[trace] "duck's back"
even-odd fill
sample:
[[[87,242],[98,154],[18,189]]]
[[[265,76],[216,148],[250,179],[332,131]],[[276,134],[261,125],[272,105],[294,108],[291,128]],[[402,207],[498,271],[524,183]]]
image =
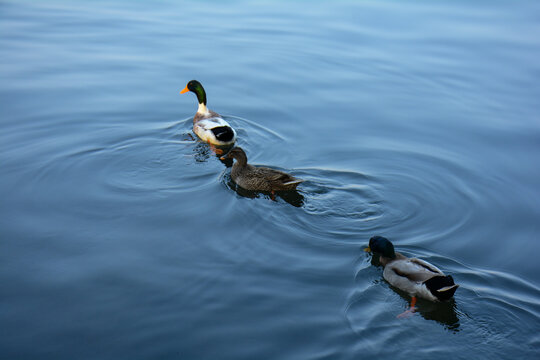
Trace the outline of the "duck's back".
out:
[[[244,166],[236,166],[236,163],[231,172],[231,176],[236,183],[243,188],[249,190],[267,191],[284,190],[290,190],[296,188],[296,187],[300,181],[289,174],[273,169],[265,167],[256,167],[248,164]]]
[[[234,130],[220,115],[214,112],[210,111],[208,115],[197,113],[194,118],[193,131],[204,141],[219,145],[224,145],[233,143],[236,137],[236,134]]]
[[[441,275],[444,276],[444,273],[439,269],[433,265],[425,261],[415,258],[406,258],[389,262],[385,267],[383,274],[389,275],[394,274],[406,278],[410,281],[419,282],[423,282],[435,276]]]
[[[392,261],[386,264],[383,272],[383,276],[391,285],[407,292],[412,295],[416,295],[433,300],[433,296],[423,284],[426,281],[437,276],[444,276],[443,272],[432,264],[416,258],[409,258],[403,257],[403,258]]]

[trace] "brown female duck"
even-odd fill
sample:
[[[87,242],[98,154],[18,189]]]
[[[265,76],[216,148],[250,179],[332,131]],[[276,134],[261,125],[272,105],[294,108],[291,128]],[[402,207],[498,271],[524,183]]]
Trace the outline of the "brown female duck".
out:
[[[274,193],[276,191],[294,190],[303,180],[294,177],[284,172],[266,167],[256,167],[247,163],[247,156],[241,147],[234,147],[229,153],[221,158],[223,160],[227,158],[232,158],[236,159],[231,171],[231,177],[235,183],[246,190],[259,191],[266,191]]]

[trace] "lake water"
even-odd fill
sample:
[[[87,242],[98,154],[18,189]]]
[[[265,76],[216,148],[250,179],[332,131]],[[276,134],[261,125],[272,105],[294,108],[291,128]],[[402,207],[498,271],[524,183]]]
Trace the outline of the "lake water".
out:
[[[540,107],[540,2],[536,1],[464,1],[262,2],[3,1],[0,5],[0,285],[0,359],[350,359],[373,358],[531,359],[540,353]],[[284,169],[305,180],[298,192],[277,197],[242,192],[230,182],[230,163],[222,163],[205,144],[191,139],[191,119],[197,108],[195,95],[178,93],[193,78],[206,87],[209,108],[223,114],[236,129],[250,162]],[[461,284],[452,302],[441,304],[419,301],[415,316],[398,320],[411,298],[388,285],[363,249],[371,235],[386,235],[402,253],[431,261]]]

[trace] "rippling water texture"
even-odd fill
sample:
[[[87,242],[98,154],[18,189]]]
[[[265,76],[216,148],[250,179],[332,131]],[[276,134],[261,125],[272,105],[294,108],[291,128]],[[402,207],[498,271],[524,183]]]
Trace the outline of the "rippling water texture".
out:
[[[464,1],[263,2],[1,1],[0,6],[0,285],[0,359],[271,359],[452,358],[532,359],[540,349],[540,163],[540,2]],[[251,162],[284,169],[306,180],[298,191],[277,197],[238,190],[230,180],[230,166],[191,136],[191,119],[196,109],[195,95],[178,93],[190,79],[199,79],[207,89],[209,107],[223,114],[234,126]],[[408,306],[409,296],[390,286],[362,248],[373,234],[389,236],[399,251],[436,263],[461,285],[452,303],[438,304],[420,301],[416,315],[408,319],[395,318]]]

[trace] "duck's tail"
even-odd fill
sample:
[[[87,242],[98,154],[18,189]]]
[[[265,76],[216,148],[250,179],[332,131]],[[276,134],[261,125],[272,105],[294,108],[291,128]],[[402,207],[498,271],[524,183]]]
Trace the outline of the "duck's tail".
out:
[[[220,126],[218,127],[212,128],[211,130],[214,134],[217,140],[224,142],[228,142],[233,140],[235,134],[232,128],[228,126]]]
[[[452,276],[448,275],[449,276],[437,276],[425,281],[424,283],[428,289],[438,300],[443,301],[449,300],[453,296],[459,285],[455,284]]]

